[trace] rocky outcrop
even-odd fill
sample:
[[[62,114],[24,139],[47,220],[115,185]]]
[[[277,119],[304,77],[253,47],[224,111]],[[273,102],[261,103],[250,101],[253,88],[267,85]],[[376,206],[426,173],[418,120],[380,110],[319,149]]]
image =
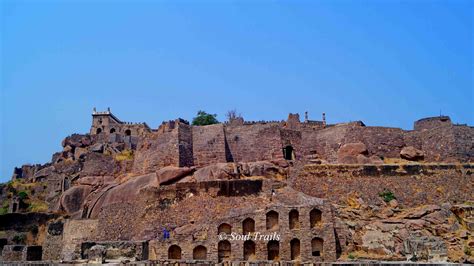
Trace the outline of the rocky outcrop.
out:
[[[163,185],[170,184],[178,181],[182,178],[192,173],[195,169],[194,168],[184,167],[180,168],[178,167],[169,166],[159,169],[156,174],[158,179],[158,184]]]
[[[92,201],[92,199],[88,202],[89,214],[88,216],[92,218],[97,216],[101,208],[115,203],[120,203],[133,202],[136,197],[140,195],[140,190],[147,187],[158,187],[159,185],[157,175],[154,173],[151,174],[135,177],[121,184],[108,186],[102,189],[101,196]]]
[[[408,146],[403,148],[400,153],[400,157],[407,160],[412,161],[418,161],[423,160],[425,155],[424,152],[412,146]]]
[[[348,143],[343,145],[338,151],[337,155],[338,159],[338,163],[347,164],[380,164],[384,162],[378,156],[374,155],[370,157],[367,157],[369,153],[365,144],[361,142],[355,143]]]
[[[470,253],[465,251],[470,249],[474,242],[474,235],[461,222],[457,214],[453,212],[458,207],[452,207],[448,204],[419,206],[415,208],[405,209],[400,209],[398,205],[391,202],[382,206],[368,205],[360,198],[353,196],[345,206],[336,205],[337,216],[343,221],[345,229],[339,231],[338,234],[344,236],[351,241],[344,248],[347,256],[357,259],[425,261],[438,262],[447,261],[472,262],[474,258]]]

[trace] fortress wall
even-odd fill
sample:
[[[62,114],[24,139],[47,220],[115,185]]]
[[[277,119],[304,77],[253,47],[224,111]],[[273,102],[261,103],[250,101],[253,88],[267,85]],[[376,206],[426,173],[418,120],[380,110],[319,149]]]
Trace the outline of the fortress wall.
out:
[[[216,163],[226,162],[226,154],[225,141],[224,126],[221,124],[214,124],[216,125],[200,126],[194,126],[192,129],[192,136],[194,165],[201,167],[209,164]]]
[[[443,126],[445,127],[440,127],[419,131],[419,135],[422,145],[422,149],[425,153],[425,160],[433,162],[444,161],[453,162],[459,160],[456,157],[456,150],[457,146],[453,126]]]
[[[412,146],[420,150],[422,149],[422,142],[421,140],[419,131],[404,131],[403,136],[404,141],[406,146]]]
[[[365,144],[368,150],[369,156],[374,155],[383,157],[398,158],[401,150],[405,145],[404,138],[404,131],[399,128],[377,127],[351,127],[344,139],[344,143],[361,142]]]
[[[323,159],[327,160],[329,162],[337,162],[337,152],[339,148],[343,142],[348,132],[353,126],[345,124],[347,125],[337,125],[325,128],[321,130],[305,129],[302,132],[302,140],[303,154],[307,156],[316,154]]]
[[[454,150],[456,151],[456,158],[463,162],[474,161],[474,127],[464,126],[459,126],[455,125],[453,128],[455,141],[455,146]]]
[[[193,144],[192,127],[189,125],[182,123],[178,123],[178,132],[179,148],[178,146],[179,154],[179,166],[181,167],[188,166],[186,167],[192,166],[194,165],[193,154]]]
[[[334,203],[346,202],[351,195],[355,194],[369,204],[383,204],[379,193],[386,189],[392,191],[401,206],[412,207],[425,204],[440,204],[445,202],[456,203],[462,203],[468,200],[473,200],[471,195],[474,188],[474,168],[473,164],[459,165],[452,164],[436,165],[431,165],[307,165],[294,180],[293,188],[311,196],[325,198]]]
[[[282,145],[282,147],[291,146],[294,150],[295,157],[297,160],[302,158],[303,156],[302,141],[302,135],[301,131],[285,129],[280,129],[280,133]]]
[[[255,161],[279,159],[283,158],[282,145],[279,125],[265,124],[252,124],[254,125],[232,126],[226,126],[225,129],[226,138],[228,146],[228,159],[235,162],[248,162]]]
[[[448,116],[439,116],[437,117],[430,117],[421,119],[414,122],[414,130],[419,131],[431,129],[439,127],[450,126],[453,124]]]
[[[151,133],[148,137],[141,139],[141,140],[135,153],[133,168],[134,173],[144,174],[153,172],[165,166],[179,166],[179,141],[178,134],[179,136],[178,128],[175,128],[168,131]]]

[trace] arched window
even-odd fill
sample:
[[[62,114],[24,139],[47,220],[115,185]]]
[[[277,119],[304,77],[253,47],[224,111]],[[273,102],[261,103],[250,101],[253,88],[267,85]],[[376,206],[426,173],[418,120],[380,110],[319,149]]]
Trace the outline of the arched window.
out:
[[[253,232],[255,232],[255,222],[254,220],[250,218],[246,218],[243,222],[242,224],[243,230],[243,234],[247,234]]]
[[[168,259],[173,259],[177,260],[181,259],[181,249],[180,247],[176,245],[173,245],[169,247],[168,252]]]
[[[115,133],[116,130],[113,128],[111,128],[110,131],[110,133]]]
[[[255,252],[256,248],[255,243],[251,240],[246,240],[244,243],[244,260],[254,260],[255,258]]]
[[[219,225],[218,230],[218,235],[222,233],[229,234],[231,234],[231,227],[232,229],[231,225],[230,225],[226,223],[223,223]]]
[[[289,228],[292,229],[298,229],[300,227],[299,220],[299,214],[297,210],[294,209],[290,211],[289,216]]]
[[[218,262],[226,261],[230,260],[231,256],[231,245],[229,241],[225,240],[218,242]]]
[[[321,223],[322,219],[322,213],[321,211],[317,209],[313,209],[310,213],[310,224],[311,228],[313,228],[317,226],[317,225]]]
[[[102,131],[102,129],[101,128],[97,128],[96,130],[96,134],[100,134]]]
[[[277,212],[275,211],[269,211],[266,215],[266,229],[269,230],[277,230],[278,228],[278,220],[279,216]]]
[[[125,130],[125,134],[126,136],[130,136],[131,135],[131,131],[132,130],[129,129]]]
[[[314,238],[313,238],[311,243],[312,245],[312,256],[316,256],[318,257],[323,256],[323,239],[316,237]]]
[[[267,247],[268,256],[268,260],[279,260],[279,242],[275,240],[272,240],[268,242]]]
[[[291,255],[291,260],[299,260],[300,258],[300,240],[295,238],[290,241]]]
[[[196,260],[206,260],[207,258],[207,250],[205,246],[200,245],[196,247],[195,247],[193,251],[193,259]]]

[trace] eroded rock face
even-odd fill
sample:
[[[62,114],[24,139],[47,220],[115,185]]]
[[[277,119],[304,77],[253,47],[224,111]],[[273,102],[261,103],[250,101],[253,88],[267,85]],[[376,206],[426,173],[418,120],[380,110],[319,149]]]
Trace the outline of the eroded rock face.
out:
[[[400,157],[407,160],[414,161],[418,161],[423,160],[425,155],[424,152],[412,146],[408,146],[403,148],[400,153]]]
[[[338,234],[350,240],[347,246],[343,246],[347,253],[360,259],[373,259],[378,260],[382,259],[438,262],[447,260],[454,261],[472,261],[473,257],[465,254],[464,250],[470,248],[469,244],[473,242],[474,235],[468,231],[459,216],[450,210],[459,210],[447,204],[419,206],[415,208],[402,209],[392,201],[381,206],[368,205],[360,198],[352,197],[348,205],[336,206],[336,216],[340,218],[344,224],[345,229],[338,232]]]
[[[146,175],[135,177],[119,185],[113,186],[114,185],[108,186],[102,189],[102,195],[93,202],[90,203],[89,207],[91,208],[89,216],[92,218],[96,217],[100,211],[101,208],[115,203],[121,203],[132,202],[139,194],[141,189],[148,187],[158,187],[159,185],[157,176],[154,172]]]

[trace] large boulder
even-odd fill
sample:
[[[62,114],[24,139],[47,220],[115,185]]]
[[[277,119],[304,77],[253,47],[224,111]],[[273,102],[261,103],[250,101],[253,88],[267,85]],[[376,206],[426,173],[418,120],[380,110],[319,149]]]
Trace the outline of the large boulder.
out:
[[[340,148],[339,149],[337,154],[339,163],[352,164],[359,164],[370,163],[370,159],[367,158],[368,152],[367,148],[365,144],[360,142],[356,142],[358,143],[349,143],[345,144]]]
[[[103,195],[94,199],[96,200],[91,200],[89,207],[94,208],[90,212],[89,216],[92,218],[97,217],[101,209],[112,204],[117,203],[133,202],[140,194],[141,190],[147,187],[159,187],[158,179],[156,173],[152,173],[145,175],[135,177],[119,185],[115,186],[111,185],[106,187],[99,193]]]
[[[77,185],[79,186],[74,186],[67,190],[61,195],[60,204],[63,210],[69,214],[73,214],[77,212],[81,209],[86,198],[91,192],[92,191],[92,187],[87,185]]]
[[[237,165],[233,163],[217,163],[202,168],[197,170],[194,174],[194,180],[198,182],[215,180],[238,179],[239,175]]]
[[[418,161],[423,160],[425,155],[424,152],[412,146],[407,146],[402,149],[400,153],[401,158],[412,161]]]
[[[158,183],[161,185],[166,184],[170,184],[178,181],[184,177],[190,174],[195,170],[194,168],[186,167],[180,167],[169,166],[159,169],[156,174],[158,179]]]
[[[66,137],[62,142],[62,146],[65,147],[69,146],[74,147],[86,147],[90,145],[92,143],[90,135],[74,134],[73,135]]]

